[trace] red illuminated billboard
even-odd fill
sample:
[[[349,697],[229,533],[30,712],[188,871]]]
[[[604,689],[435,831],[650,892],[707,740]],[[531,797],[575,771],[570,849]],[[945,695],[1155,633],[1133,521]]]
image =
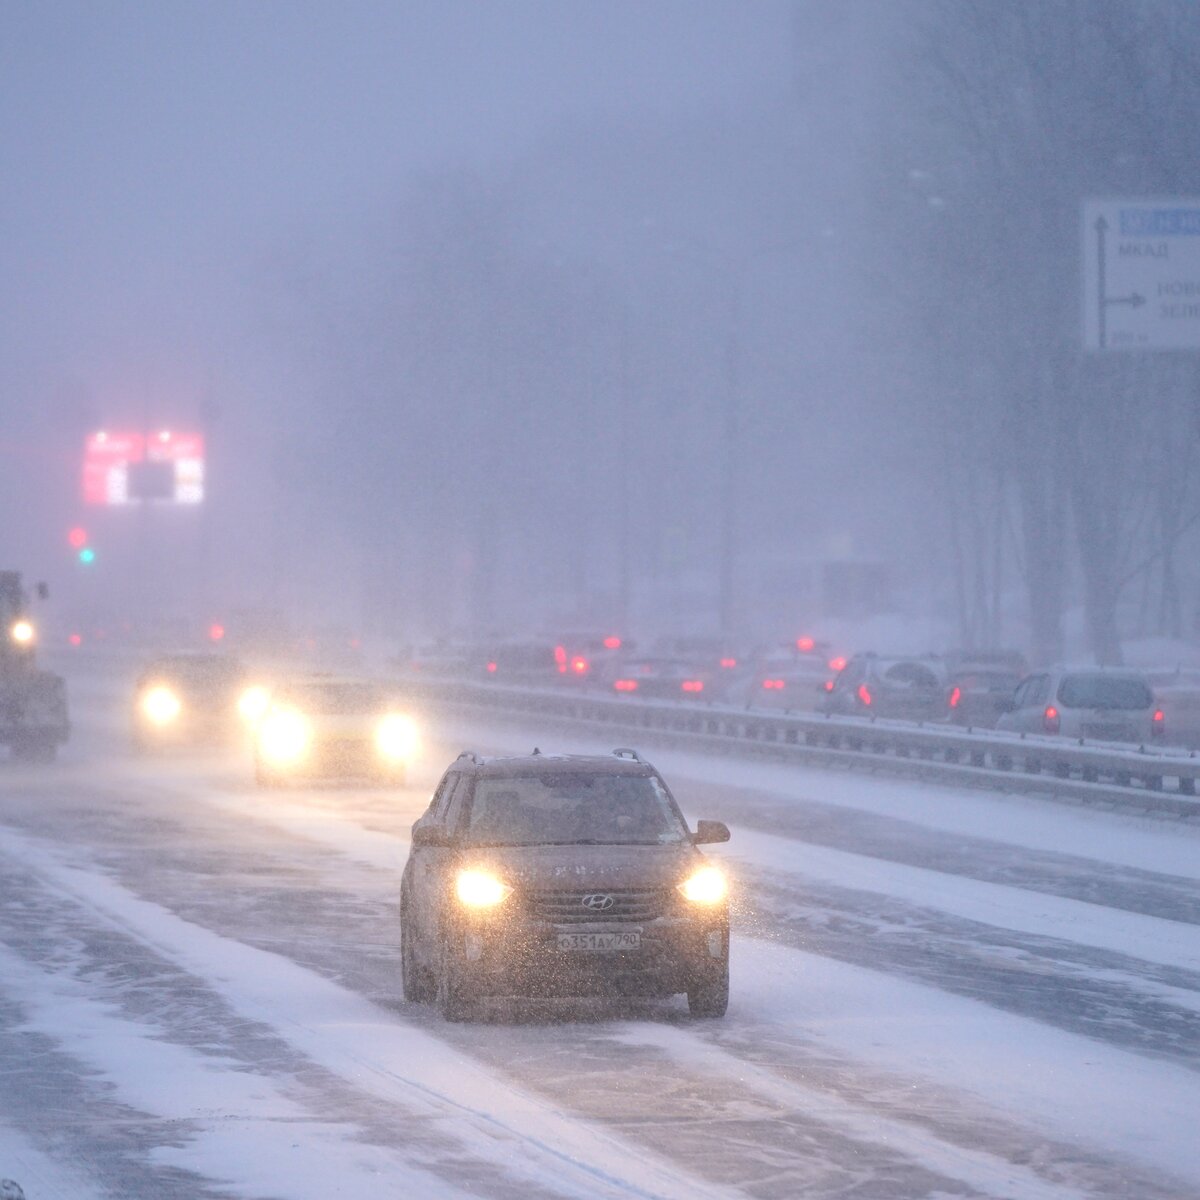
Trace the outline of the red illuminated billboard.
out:
[[[198,504],[204,500],[204,439],[202,434],[164,430],[150,434],[104,430],[89,435],[85,444],[82,479],[83,501],[90,505],[127,505],[150,500],[176,504]]]

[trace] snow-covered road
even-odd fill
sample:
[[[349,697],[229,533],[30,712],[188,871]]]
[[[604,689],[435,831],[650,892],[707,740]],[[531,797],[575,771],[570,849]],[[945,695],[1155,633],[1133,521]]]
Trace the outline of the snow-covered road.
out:
[[[1072,810],[1041,801],[668,752],[653,754],[690,816],[727,819],[735,837],[722,851],[739,880],[730,1014],[721,1022],[691,1023],[682,1001],[621,1008],[593,1002],[518,1005],[476,1025],[452,1026],[400,998],[396,901],[409,830],[445,763],[465,744],[484,750],[598,749],[593,742],[513,728],[432,728],[410,788],[254,790],[247,756],[233,751],[136,759],[126,751],[117,693],[75,689],[76,738],[55,768],[0,765],[0,1176],[18,1180],[31,1200],[388,1197],[810,1197],[1185,1198],[1200,1190],[1200,831],[1184,825]]]

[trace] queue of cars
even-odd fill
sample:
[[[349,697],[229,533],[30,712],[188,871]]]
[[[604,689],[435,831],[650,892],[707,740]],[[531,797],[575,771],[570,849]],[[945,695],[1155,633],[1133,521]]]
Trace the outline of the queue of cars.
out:
[[[729,998],[729,881],[697,847],[730,840],[729,829],[719,821],[701,821],[691,831],[661,774],[631,749],[589,756],[545,756],[536,749],[529,755],[492,759],[465,751],[446,770],[424,814],[413,825],[410,851],[400,882],[399,964],[405,1000],[436,1004],[447,1021],[467,1019],[486,999],[601,996],[617,998],[685,996],[693,1018],[724,1016]],[[135,684],[132,711],[134,745],[141,751],[233,740],[244,730],[253,743],[256,780],[265,786],[329,777],[401,784],[417,744],[417,727],[394,689],[374,680],[311,675],[269,683],[255,680],[238,660],[217,654],[161,656],[146,667]]]

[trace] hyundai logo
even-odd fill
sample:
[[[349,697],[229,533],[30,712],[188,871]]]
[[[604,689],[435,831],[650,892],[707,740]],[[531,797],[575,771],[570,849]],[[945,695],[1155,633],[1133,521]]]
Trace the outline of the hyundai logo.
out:
[[[611,895],[603,894],[591,894],[583,897],[581,901],[582,906],[592,911],[601,912],[610,910],[614,905],[615,901]]]

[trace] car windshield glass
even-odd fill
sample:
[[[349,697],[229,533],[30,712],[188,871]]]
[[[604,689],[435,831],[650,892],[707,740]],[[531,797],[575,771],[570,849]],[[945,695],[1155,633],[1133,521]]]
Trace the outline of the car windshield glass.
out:
[[[377,712],[386,708],[386,698],[381,689],[372,685],[349,683],[315,685],[298,688],[289,696],[303,711],[316,714],[340,714],[344,715]]]
[[[1136,678],[1095,675],[1069,675],[1064,678],[1059,690],[1058,698],[1063,707],[1074,708],[1141,710],[1151,707],[1153,702],[1150,690],[1142,680]]]
[[[468,842],[479,845],[600,844],[662,844],[683,842],[689,835],[659,781],[651,776],[575,772],[483,779],[476,781],[467,834]]]
[[[890,685],[905,687],[930,689],[939,687],[938,678],[932,670],[922,664],[912,663],[900,663],[890,667],[884,672],[883,679]]]
[[[180,658],[161,661],[148,672],[148,676],[170,680],[182,687],[220,687],[232,685],[242,677],[243,671],[239,663],[220,659],[194,659]]]

